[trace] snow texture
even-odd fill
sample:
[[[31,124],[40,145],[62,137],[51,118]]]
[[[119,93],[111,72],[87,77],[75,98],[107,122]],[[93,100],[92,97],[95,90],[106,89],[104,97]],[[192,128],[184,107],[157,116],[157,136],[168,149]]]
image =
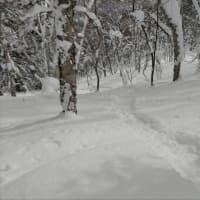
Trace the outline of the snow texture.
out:
[[[79,83],[78,108],[79,112],[77,116],[69,114],[65,115],[57,114],[61,109],[59,105],[58,92],[48,89],[40,93],[30,93],[13,98],[6,96],[0,98],[0,194],[2,199],[89,199],[116,198],[125,199],[129,198],[174,199],[198,199],[200,195],[200,139],[200,113],[199,75],[192,74],[196,69],[195,64],[190,66],[184,61],[183,68],[183,80],[172,84],[169,79],[172,68],[167,64],[169,70],[164,77],[154,88],[149,88],[142,79],[136,79],[136,86],[121,87],[119,74],[102,79],[101,93],[88,93],[87,85],[82,79]],[[43,81],[53,88],[58,88],[59,84],[52,79]]]
[[[135,17],[137,21],[141,23],[144,22],[144,16],[145,16],[143,11],[141,10],[137,10],[134,12],[130,14]]]
[[[111,38],[116,38],[114,37],[121,39],[122,39],[123,36],[121,32],[119,31],[110,30],[110,32],[109,33]]]

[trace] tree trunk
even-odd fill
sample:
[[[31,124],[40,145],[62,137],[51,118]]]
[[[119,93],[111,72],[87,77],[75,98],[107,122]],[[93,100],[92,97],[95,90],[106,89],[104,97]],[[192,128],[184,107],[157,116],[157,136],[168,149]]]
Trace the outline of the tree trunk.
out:
[[[154,76],[156,64],[156,59],[157,47],[158,39],[159,23],[159,12],[160,2],[161,4],[160,0],[157,0],[157,17],[156,28],[155,39],[154,46],[154,50],[152,58],[152,65],[151,80],[151,86],[155,85],[154,84]]]
[[[2,50],[2,39],[3,41],[2,32],[2,14],[0,11],[0,57],[2,53],[3,48]],[[3,96],[2,87],[3,87],[2,82],[2,77],[0,77],[1,78],[0,83],[0,96]],[[1,74],[3,72],[0,71]],[[4,75],[0,74],[2,76]]]
[[[96,58],[96,61],[94,66],[95,72],[97,79],[97,89],[96,87],[98,93],[100,89],[100,79],[98,69],[98,58]]]
[[[181,64],[180,57],[180,49],[178,41],[178,36],[176,32],[176,26],[174,25],[170,26],[172,27],[173,40],[174,48],[174,68],[173,81],[177,81],[179,79],[180,75]]]
[[[16,97],[16,90],[14,76],[15,72],[14,71],[13,66],[11,66],[11,59],[9,53],[8,46],[6,46],[4,50],[3,62],[6,66],[6,69],[3,70],[6,70],[7,74],[6,80],[7,78],[7,83],[8,91],[10,92],[11,96]]]
[[[200,53],[198,53],[198,62],[197,71],[199,74],[200,70]]]
[[[67,111],[71,111],[72,112],[77,113],[77,107],[76,109],[77,99],[77,94],[76,89],[77,91],[76,74],[76,64],[75,60],[76,54],[75,40],[74,27],[74,20],[73,22],[74,14],[74,9],[76,5],[77,1],[75,0],[71,0],[67,1],[65,0],[64,4],[65,3],[69,3],[69,6],[66,11],[67,19],[67,21],[64,28],[64,31],[66,35],[64,39],[72,44],[69,50],[65,60],[63,64],[62,62],[60,67],[59,65],[59,69],[61,70],[60,75],[60,81],[61,91],[65,84],[69,84],[71,89],[71,95],[69,101],[68,108],[67,106]],[[62,3],[63,1],[64,0],[60,0],[59,3]],[[61,96],[61,100],[62,102],[62,98]]]
[[[10,78],[9,76],[10,80],[10,90],[11,96],[16,97],[16,90],[14,78],[12,72],[10,74]]]
[[[171,19],[169,17],[166,13],[164,9],[163,8],[161,9],[164,15],[167,20],[167,25],[171,28],[172,32],[173,41],[174,53],[174,68],[173,81],[177,81],[178,80],[180,76],[181,62],[181,57],[180,59],[181,55],[181,48],[178,40],[177,29],[177,25],[172,23]]]
[[[135,0],[132,0],[132,12],[135,12]]]
[[[104,77],[108,76],[107,75],[106,66],[104,59],[102,63],[103,65],[103,69]]]

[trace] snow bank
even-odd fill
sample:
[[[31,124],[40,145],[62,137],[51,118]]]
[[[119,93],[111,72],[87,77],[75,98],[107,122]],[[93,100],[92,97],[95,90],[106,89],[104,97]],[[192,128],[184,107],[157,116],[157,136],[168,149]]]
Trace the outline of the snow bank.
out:
[[[52,93],[58,91],[59,87],[59,81],[57,79],[50,77],[44,77],[46,78],[41,78],[40,80],[42,83],[42,92],[45,93]]]

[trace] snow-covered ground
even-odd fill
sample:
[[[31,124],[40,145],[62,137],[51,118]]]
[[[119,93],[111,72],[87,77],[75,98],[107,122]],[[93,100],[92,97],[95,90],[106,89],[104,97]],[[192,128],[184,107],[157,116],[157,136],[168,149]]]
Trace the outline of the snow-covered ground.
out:
[[[46,198],[50,199],[95,198],[155,198],[159,199],[168,198],[200,198],[200,92],[200,75],[194,75],[195,68],[189,67],[192,65],[185,62],[183,72],[183,79],[175,83],[167,82],[167,77],[158,83],[152,88],[146,83],[140,81],[128,87],[119,87],[121,83],[118,75],[109,77],[102,82],[102,91],[98,93],[88,93],[88,89],[82,83],[79,88],[78,107],[78,116],[71,115],[65,116],[59,115],[60,108],[57,93],[52,89],[45,88],[45,92],[25,95],[18,95],[17,99],[7,96],[0,98],[0,200],[5,198],[12,199],[41,199]]]

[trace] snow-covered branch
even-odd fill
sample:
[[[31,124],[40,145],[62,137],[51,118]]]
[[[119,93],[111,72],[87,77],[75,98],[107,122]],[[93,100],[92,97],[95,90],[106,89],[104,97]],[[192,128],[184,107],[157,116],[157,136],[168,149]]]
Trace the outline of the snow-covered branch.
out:
[[[92,20],[94,24],[98,27],[99,30],[102,30],[102,26],[100,21],[94,13],[89,11],[88,9],[82,6],[76,6],[75,9],[77,12],[81,12],[87,15],[88,18]]]

